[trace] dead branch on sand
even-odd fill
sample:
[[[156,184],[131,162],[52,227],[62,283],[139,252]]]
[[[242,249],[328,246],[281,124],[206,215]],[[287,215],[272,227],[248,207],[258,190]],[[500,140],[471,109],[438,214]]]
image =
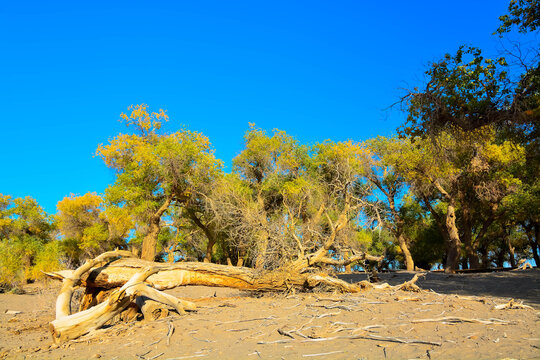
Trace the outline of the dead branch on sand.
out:
[[[496,310],[511,309],[533,309],[533,307],[526,305],[523,304],[523,302],[517,302],[513,299],[512,299],[507,303],[494,306],[495,311]]]
[[[366,281],[352,284],[327,275],[313,267],[314,264],[335,264],[332,260],[320,255],[311,259],[308,267],[299,267],[298,263],[272,271],[258,270],[248,268],[196,262],[184,262],[171,264],[157,263],[132,258],[132,254],[126,251],[116,250],[102,254],[87,262],[76,270],[67,270],[46,274],[64,282],[56,303],[56,319],[50,323],[50,328],[55,344],[74,339],[97,330],[106,323],[112,321],[128,307],[138,309],[142,312],[146,320],[153,320],[168,316],[168,307],[183,315],[186,310],[196,310],[195,304],[158,291],[188,285],[200,285],[224,287],[260,291],[289,291],[312,289],[320,287],[326,290],[331,289],[346,293],[355,293],[368,289],[384,289],[414,291],[421,291],[415,283],[419,279],[419,274],[401,285],[391,286],[387,284],[373,285]],[[78,286],[87,287],[81,303],[81,312],[72,314],[70,306],[74,289]],[[340,305],[326,308],[339,308],[349,311],[353,309]],[[119,257],[117,261],[106,263]]]

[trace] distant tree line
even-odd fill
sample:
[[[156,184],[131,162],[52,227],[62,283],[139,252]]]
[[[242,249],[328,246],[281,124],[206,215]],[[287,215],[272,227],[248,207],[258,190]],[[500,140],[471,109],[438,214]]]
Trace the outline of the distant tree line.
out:
[[[457,52],[431,64],[426,72],[427,83],[407,92],[398,104],[409,115],[395,137],[379,137],[364,141],[324,142],[313,145],[302,144],[289,134],[278,130],[267,132],[251,124],[244,138],[244,149],[233,161],[232,171],[225,172],[207,137],[200,133],[183,129],[172,133],[162,132],[161,125],[169,119],[165,111],[151,112],[146,104],[133,105],[121,117],[131,131],[98,146],[96,153],[116,174],[115,182],[102,194],[71,195],[58,202],[56,215],[47,214],[34,199],[0,195],[0,284],[12,284],[39,277],[42,271],[76,266],[99,253],[116,248],[129,249],[146,260],[167,261],[194,260],[271,269],[286,263],[308,262],[314,254],[329,253],[337,259],[348,259],[361,252],[384,256],[383,267],[411,269],[439,266],[450,272],[458,269],[515,266],[519,260],[531,259],[540,264],[538,240],[540,203],[539,163],[540,83],[539,48],[529,49],[528,56],[510,53],[505,56],[516,60],[509,64],[505,58],[488,59],[475,47],[461,47]],[[515,27],[521,32],[538,32],[540,3],[534,0],[512,0],[497,32],[502,37]]]

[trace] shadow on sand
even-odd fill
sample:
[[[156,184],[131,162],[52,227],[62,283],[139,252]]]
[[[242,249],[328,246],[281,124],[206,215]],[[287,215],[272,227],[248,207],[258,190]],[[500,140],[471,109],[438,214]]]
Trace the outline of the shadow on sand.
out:
[[[472,296],[484,296],[506,298],[513,298],[517,300],[523,300],[524,304],[532,306],[536,308],[540,308],[540,269],[530,269],[526,270],[520,270],[486,273],[458,274],[447,274],[440,272],[428,272],[425,277],[418,280],[417,285],[426,290],[431,289],[437,293],[446,294],[454,294]],[[380,273],[379,276],[382,282],[387,282],[391,285],[399,284],[411,279],[415,272],[399,271],[388,273]],[[348,282],[356,282],[367,279],[366,273],[356,273],[354,274],[344,274],[337,276],[341,279]]]

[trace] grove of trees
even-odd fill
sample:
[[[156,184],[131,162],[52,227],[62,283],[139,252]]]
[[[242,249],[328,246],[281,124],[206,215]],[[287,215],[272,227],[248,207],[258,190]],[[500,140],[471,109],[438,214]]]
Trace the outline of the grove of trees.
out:
[[[115,174],[115,181],[101,194],[71,195],[59,201],[56,214],[47,214],[34,199],[0,195],[0,284],[12,285],[39,277],[45,271],[76,267],[89,258],[115,248],[128,250],[147,260],[170,262],[194,260],[271,270],[287,264],[300,268],[324,259],[338,271],[350,271],[352,266],[366,267],[364,253],[385,256],[379,267],[408,269],[442,267],[447,271],[508,266],[516,267],[520,260],[533,259],[537,266],[540,262],[538,235],[540,231],[539,133],[540,113],[540,49],[537,44],[526,56],[510,52],[496,59],[485,58],[480,49],[464,46],[428,66],[425,83],[407,92],[398,104],[408,115],[397,136],[355,141],[328,141],[305,145],[281,130],[266,131],[251,124],[244,136],[244,149],[233,159],[230,173],[225,171],[222,161],[216,158],[210,140],[200,133],[183,129],[167,134],[160,126],[169,119],[164,109],[152,113],[146,104],[130,106],[127,114],[120,114],[129,131],[97,147],[96,153]],[[503,37],[515,28],[522,33],[538,33],[540,4],[535,0],[512,0],[496,34]]]

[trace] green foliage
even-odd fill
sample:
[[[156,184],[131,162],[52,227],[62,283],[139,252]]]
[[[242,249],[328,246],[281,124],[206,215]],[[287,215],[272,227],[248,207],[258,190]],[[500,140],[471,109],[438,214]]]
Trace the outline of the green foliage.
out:
[[[132,225],[130,218],[123,213],[122,209],[111,206],[105,210],[103,198],[95,193],[88,193],[81,196],[70,195],[57,203],[58,212],[56,216],[58,223],[58,227],[63,238],[64,250],[71,255],[70,260],[73,265],[79,264],[85,258],[94,257],[105,251],[125,247],[125,239]]]
[[[501,36],[505,33],[510,32],[512,27],[515,25],[520,33],[524,33],[534,31],[540,26],[540,1],[536,0],[511,0],[508,7],[508,13],[499,17],[501,24],[496,32]]]
[[[404,99],[408,114],[407,120],[400,130],[401,135],[414,137],[435,134],[443,130],[450,130],[456,127],[466,130],[472,130],[489,124],[506,122],[512,114],[504,111],[512,101],[511,92],[507,85],[508,70],[506,60],[502,57],[495,59],[484,58],[479,48],[461,46],[455,55],[448,54],[441,60],[432,64],[425,73],[428,80],[427,84],[421,89],[413,89]]]
[[[40,270],[48,270],[58,268],[60,260],[60,252],[53,249],[58,249],[58,243],[54,238],[55,224],[53,218],[45,213],[35,200],[29,197],[13,199],[9,196],[0,194],[0,284],[16,285],[28,280],[32,280],[42,276]]]

